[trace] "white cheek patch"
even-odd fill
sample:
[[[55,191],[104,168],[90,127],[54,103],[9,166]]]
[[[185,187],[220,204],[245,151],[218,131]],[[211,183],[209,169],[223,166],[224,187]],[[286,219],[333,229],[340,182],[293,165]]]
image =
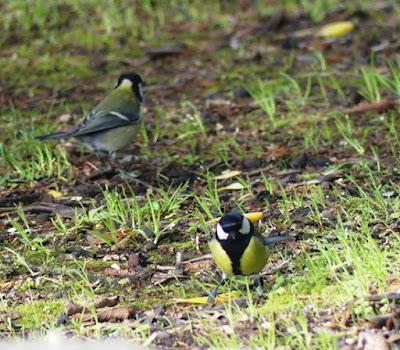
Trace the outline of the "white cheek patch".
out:
[[[218,239],[222,240],[226,240],[228,238],[229,234],[224,231],[220,224],[217,224],[217,235]]]
[[[239,231],[240,233],[245,235],[250,233],[250,229],[251,229],[249,220],[247,218],[243,218],[242,223],[241,229]]]
[[[123,86],[131,87],[132,86],[132,82],[128,79],[123,79],[120,85]]]

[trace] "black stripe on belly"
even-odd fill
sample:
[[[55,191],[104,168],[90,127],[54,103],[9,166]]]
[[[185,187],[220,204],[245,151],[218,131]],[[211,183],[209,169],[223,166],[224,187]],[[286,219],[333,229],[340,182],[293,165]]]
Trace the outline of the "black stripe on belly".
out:
[[[238,238],[234,239],[229,238],[225,240],[218,240],[221,245],[230,258],[232,266],[233,273],[236,275],[241,275],[242,273],[240,267],[240,260],[251,239],[252,235],[248,234],[249,235],[241,235],[239,240]]]

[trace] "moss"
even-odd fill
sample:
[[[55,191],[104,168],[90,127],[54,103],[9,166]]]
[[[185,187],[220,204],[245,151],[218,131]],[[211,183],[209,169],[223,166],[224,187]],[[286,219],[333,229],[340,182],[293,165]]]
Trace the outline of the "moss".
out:
[[[20,316],[16,322],[22,329],[26,330],[45,329],[53,327],[56,323],[59,316],[65,309],[65,302],[61,300],[37,300],[15,306],[15,310]]]

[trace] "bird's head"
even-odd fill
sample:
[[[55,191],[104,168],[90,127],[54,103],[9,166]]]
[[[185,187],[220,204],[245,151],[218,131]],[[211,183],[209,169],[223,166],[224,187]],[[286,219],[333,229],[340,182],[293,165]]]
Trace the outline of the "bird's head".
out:
[[[144,83],[142,79],[139,74],[132,72],[128,72],[130,73],[124,73],[120,75],[117,83],[116,88],[120,87],[121,86],[125,86],[130,87],[136,96],[139,100],[141,102],[143,101],[143,97],[142,86]]]
[[[254,227],[251,221],[247,218],[240,212],[229,212],[223,216],[220,220],[217,225],[216,234],[216,238],[221,241],[222,240],[239,240],[244,239],[248,237],[248,235],[252,235],[254,231]]]

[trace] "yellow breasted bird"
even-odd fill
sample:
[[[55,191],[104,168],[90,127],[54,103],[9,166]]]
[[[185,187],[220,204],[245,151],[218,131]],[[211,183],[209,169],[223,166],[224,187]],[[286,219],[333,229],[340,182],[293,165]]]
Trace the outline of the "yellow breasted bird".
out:
[[[267,246],[272,245],[279,241],[294,239],[288,236],[278,236],[264,237],[257,233],[252,222],[241,213],[233,211],[226,214],[220,219],[217,225],[215,236],[209,243],[210,250],[217,266],[223,273],[222,278],[216,288],[210,293],[209,300],[211,301],[215,299],[218,288],[225,280],[227,276],[236,275],[244,275],[246,276],[260,273],[266,264],[269,256]],[[262,281],[258,279],[260,286]]]
[[[140,76],[133,72],[121,74],[115,87],[83,120],[80,124],[74,126],[67,130],[37,137],[40,140],[53,140],[74,137],[96,152],[107,152],[114,157],[115,152],[125,147],[129,142],[133,141],[141,123],[140,108],[143,100],[142,87],[142,80]]]

